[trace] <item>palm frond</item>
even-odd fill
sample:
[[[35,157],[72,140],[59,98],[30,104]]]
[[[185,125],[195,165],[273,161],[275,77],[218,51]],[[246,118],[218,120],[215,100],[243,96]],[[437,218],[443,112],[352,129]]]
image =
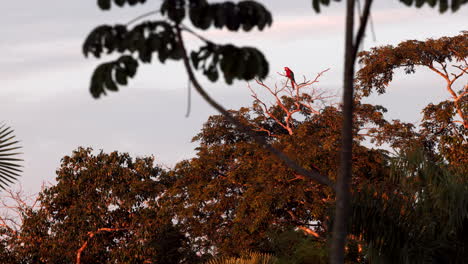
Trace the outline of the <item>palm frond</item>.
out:
[[[240,256],[241,257],[226,257],[209,260],[206,264],[273,264],[277,262],[277,259],[271,255],[266,253],[262,253],[249,251]]]
[[[453,170],[444,163],[435,161],[421,150],[417,150],[395,158],[393,163],[391,185],[381,186],[369,184],[367,188],[362,190],[354,195],[353,208],[353,214],[351,227],[352,233],[360,236],[369,244],[368,257],[372,259],[372,263],[438,263],[440,259],[453,263],[466,257],[465,252],[466,247],[464,238],[459,238],[466,226],[468,218],[468,187],[466,175]]]
[[[14,182],[20,175],[22,171],[20,163],[24,160],[16,157],[22,153],[16,152],[22,147],[18,145],[19,141],[15,140],[14,130],[4,124],[0,124],[0,189],[4,189],[10,184]]]

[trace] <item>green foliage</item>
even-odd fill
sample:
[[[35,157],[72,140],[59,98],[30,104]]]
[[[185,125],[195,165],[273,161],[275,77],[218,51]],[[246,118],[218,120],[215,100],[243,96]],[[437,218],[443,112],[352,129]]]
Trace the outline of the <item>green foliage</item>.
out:
[[[247,251],[239,257],[227,257],[214,259],[207,262],[205,263],[208,264],[274,264],[278,263],[276,258],[270,255],[270,254]]]
[[[312,237],[306,235],[301,231],[288,230],[277,234],[271,235],[271,250],[278,259],[278,264],[324,264],[328,263],[328,253],[327,244]]]
[[[103,54],[119,53],[123,55],[119,60],[99,65],[94,72],[91,81],[91,94],[96,98],[106,94],[106,90],[113,91],[118,91],[118,86],[127,85],[129,77],[133,77],[136,73],[138,62],[151,63],[153,54],[157,53],[159,61],[164,64],[168,59],[179,60],[183,57],[183,43],[176,35],[176,27],[181,27],[183,31],[194,32],[181,24],[186,17],[187,12],[191,22],[195,27],[205,30],[213,26],[218,29],[226,28],[232,31],[244,30],[249,31],[255,27],[261,30],[272,24],[272,17],[269,11],[262,5],[254,1],[228,2],[210,4],[205,0],[166,0],[162,2],[160,12],[168,19],[143,22],[131,28],[127,25],[118,24],[114,26],[104,25],[95,28],[88,36],[83,45],[83,52],[86,57],[90,54],[99,59]],[[269,69],[268,63],[263,54],[257,49],[253,47],[237,47],[231,44],[219,45],[205,39],[201,39],[207,44],[198,51],[193,51],[190,56],[195,69],[201,69],[204,75],[212,82],[219,80],[219,69],[228,84],[232,84],[234,79],[249,80],[256,78],[262,79],[267,76]],[[131,5],[146,1],[135,1],[115,0],[116,5],[121,6],[127,2]],[[99,6],[104,9],[110,9],[111,0],[107,1],[98,1]]]
[[[372,184],[353,195],[353,213],[351,227],[351,232],[357,235],[361,235],[368,244],[368,253],[372,261],[376,263],[461,263],[468,258],[467,252],[468,204],[468,185],[466,174],[457,172],[445,164],[435,161],[431,155],[421,148],[408,149],[392,161],[392,172],[390,181],[385,184]]]
[[[419,8],[425,5],[423,4],[427,4],[431,7],[435,7],[438,3],[439,7],[439,12],[442,13],[446,12],[449,8],[454,12],[458,10],[461,6],[467,3],[468,3],[468,0],[412,0],[400,0],[400,2],[407,5],[408,6],[412,6],[413,4],[418,8]],[[314,9],[318,14],[321,10],[320,11],[321,6],[328,6],[330,2],[330,0],[312,0],[312,5]],[[333,0],[336,2],[340,2],[342,0]]]
[[[15,157],[22,153],[15,152],[22,147],[18,146],[19,141],[15,140],[15,136],[13,134],[14,130],[2,123],[0,126],[0,189],[4,189],[15,180],[20,176],[21,168],[20,162],[24,160]]]

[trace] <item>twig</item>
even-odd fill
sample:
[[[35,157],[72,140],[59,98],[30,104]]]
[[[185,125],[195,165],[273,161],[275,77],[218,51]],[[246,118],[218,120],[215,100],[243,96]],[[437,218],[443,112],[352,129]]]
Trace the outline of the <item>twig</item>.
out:
[[[94,236],[100,233],[107,232],[111,232],[124,231],[128,229],[120,228],[99,228],[99,229],[93,232],[88,232],[88,238],[85,242],[77,251],[76,260],[76,264],[81,264],[81,255],[83,251],[84,251],[91,240]]]
[[[186,26],[182,24],[180,24],[181,29],[182,29],[190,33],[198,38],[204,42],[208,44],[210,44],[214,45],[215,44],[211,41],[202,36]]]
[[[190,114],[191,108],[191,82],[192,81],[188,80],[187,97],[187,109],[185,117],[188,118]]]
[[[150,11],[139,16],[138,16],[135,18],[126,23],[126,26],[130,26],[129,25],[134,23],[137,22],[137,21],[152,15],[160,13],[160,10],[152,10],[154,11]]]

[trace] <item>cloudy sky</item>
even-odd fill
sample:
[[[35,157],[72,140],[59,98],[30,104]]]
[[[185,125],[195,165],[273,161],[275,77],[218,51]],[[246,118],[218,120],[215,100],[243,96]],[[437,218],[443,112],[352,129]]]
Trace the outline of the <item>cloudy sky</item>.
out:
[[[84,58],[81,52],[81,46],[84,39],[93,28],[101,24],[124,23],[141,14],[158,8],[160,1],[154,0],[143,6],[119,9],[103,12],[98,9],[95,0],[77,1],[44,0],[40,1],[16,0],[3,2],[0,20],[0,48],[3,52],[0,62],[0,111],[4,114],[0,119],[12,126],[23,147],[24,173],[20,183],[28,193],[37,192],[42,182],[54,182],[55,172],[63,156],[69,154],[79,146],[90,146],[96,150],[128,152],[135,156],[154,155],[159,163],[170,166],[183,159],[191,157],[195,146],[191,141],[206,119],[215,112],[195,94],[192,99],[192,110],[189,118],[185,118],[187,94],[187,78],[181,63],[172,62],[141,67],[138,75],[127,87],[98,100],[92,99],[88,90],[91,73],[99,61]],[[273,12],[274,24],[263,32],[235,33],[214,30],[202,33],[208,38],[221,43],[233,42],[239,45],[256,46],[264,52],[270,63],[271,72],[267,82],[272,83],[282,81],[276,72],[288,65],[300,76],[314,77],[317,72],[327,68],[332,68],[321,80],[320,87],[334,91],[339,90],[342,82],[344,3],[335,3],[319,15],[313,12],[310,0],[269,0],[262,2]],[[402,40],[434,38],[456,35],[468,26],[468,8],[464,7],[456,14],[449,13],[442,15],[429,8],[407,8],[395,1],[376,1],[372,14],[377,39],[366,38],[364,48],[389,44],[397,44]],[[448,96],[443,89],[443,81],[427,71],[420,71],[415,75],[397,77],[388,93],[383,96],[372,98],[372,102],[381,104],[389,108],[388,117],[418,122],[422,107],[430,102],[436,102]],[[209,83],[200,75],[203,84],[210,93],[227,107],[234,109],[251,104],[251,99],[245,82],[237,82],[230,86],[221,83]],[[191,38],[188,45],[194,49],[201,43]]]

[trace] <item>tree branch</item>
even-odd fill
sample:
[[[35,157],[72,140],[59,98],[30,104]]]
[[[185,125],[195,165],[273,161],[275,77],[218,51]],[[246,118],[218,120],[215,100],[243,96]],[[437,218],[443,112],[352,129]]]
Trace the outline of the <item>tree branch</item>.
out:
[[[309,235],[311,235],[317,238],[320,238],[320,235],[311,229],[304,226],[297,226],[297,228],[301,229],[303,232]]]
[[[287,85],[289,77],[279,90],[276,84],[274,89],[257,79],[256,83],[264,88],[274,97],[276,104],[274,104],[267,106],[265,102],[261,100],[257,94],[248,83],[248,87],[251,92],[252,96],[258,104],[263,112],[262,114],[265,118],[265,115],[271,118],[279,125],[288,132],[289,135],[293,135],[293,115],[300,112],[309,114],[321,114],[312,103],[319,102],[326,106],[325,100],[335,97],[331,95],[329,97],[325,91],[321,92],[311,86],[315,83],[319,83],[319,78],[330,69],[327,69],[317,74],[315,79],[307,81],[304,76],[304,82],[300,84],[297,84],[293,87]],[[270,109],[275,107],[279,107],[284,115],[284,118],[277,118]],[[289,98],[293,99],[292,105],[290,105],[291,101],[285,104],[282,92],[286,93]],[[311,92],[301,90],[311,88]],[[281,76],[285,76],[279,73],[277,73]]]
[[[334,191],[335,188],[333,182],[327,177],[315,171],[310,171],[305,169],[298,164],[281,151],[275,148],[268,143],[265,138],[254,133],[250,128],[243,124],[235,118],[223,107],[215,101],[211,97],[201,86],[198,82],[192,70],[185,46],[183,40],[180,27],[176,24],[177,35],[181,46],[185,68],[196,91],[201,95],[204,100],[223,115],[226,119],[232,123],[242,132],[250,136],[260,145],[275,155],[289,167],[298,173],[304,175],[310,179],[331,187]]]
[[[359,47],[362,40],[363,39],[366,27],[370,13],[371,6],[373,1],[371,0],[366,0],[363,13],[360,19],[360,23],[359,27],[353,47],[352,55],[353,57],[353,62],[354,64],[356,58]]]
[[[76,260],[76,264],[81,264],[81,255],[83,251],[84,251],[91,240],[95,235],[100,233],[107,232],[114,232],[127,230],[128,229],[118,228],[99,228],[99,229],[93,232],[88,232],[88,238],[85,242],[77,251]]]
[[[148,12],[136,17],[136,18],[133,19],[126,23],[126,26],[130,26],[129,25],[134,23],[144,18],[160,12],[160,10],[154,10],[149,12]]]

